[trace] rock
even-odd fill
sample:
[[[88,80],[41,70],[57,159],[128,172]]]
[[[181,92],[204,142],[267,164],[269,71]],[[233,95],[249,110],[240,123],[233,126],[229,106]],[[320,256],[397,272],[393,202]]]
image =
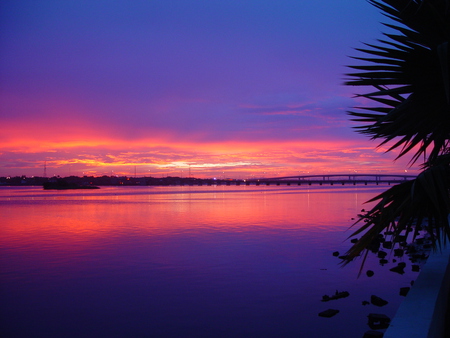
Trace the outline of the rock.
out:
[[[370,330],[370,331],[365,332],[364,336],[362,337],[365,338],[374,338],[383,337],[384,333],[383,333],[379,331]]]
[[[339,310],[333,309],[330,309],[323,311],[318,314],[319,316],[328,318],[332,317],[338,313],[339,313]]]
[[[367,301],[363,301],[362,304],[363,305],[365,306],[370,304],[371,303]]]
[[[387,304],[389,302],[377,296],[373,295],[371,297],[371,302],[373,305],[381,307]]]
[[[379,263],[380,261],[380,265],[383,265],[388,263],[388,260],[384,259],[380,259]]]
[[[377,255],[378,258],[384,259],[387,255],[388,254],[384,251],[379,251]]]
[[[412,244],[410,245],[408,245],[407,250],[408,254],[412,254],[417,253],[417,248]]]
[[[404,273],[404,267],[403,267],[399,265],[398,265],[395,267],[390,269],[390,271],[398,273],[403,275]]]
[[[398,257],[402,257],[404,253],[404,250],[402,249],[394,249],[394,256]]]
[[[377,253],[379,251],[380,245],[381,244],[379,240],[376,239],[372,240],[372,241],[367,248],[369,250],[374,253]]]
[[[428,257],[429,256],[425,253],[421,253],[423,254],[417,254],[413,255],[413,258],[416,260],[426,260]]]
[[[408,293],[410,289],[410,287],[403,287],[401,288],[400,289],[400,296],[406,296]]]
[[[326,301],[333,300],[341,298],[345,298],[349,296],[349,292],[345,291],[339,292],[336,290],[335,294],[331,296],[325,295],[322,297],[322,301],[324,302]]]
[[[391,249],[392,247],[392,241],[385,241],[383,244],[383,248],[387,249]]]
[[[366,274],[368,277],[372,277],[374,274],[375,273],[371,270],[367,270]]]
[[[333,256],[338,257],[339,256],[339,252],[338,251],[334,251],[336,252],[333,252]]]
[[[414,265],[412,265],[412,271],[417,272],[421,271],[420,270],[420,266],[416,264]]]
[[[390,322],[391,321],[389,317],[383,314],[376,314],[372,313],[368,315],[368,324],[369,326],[372,330],[385,329],[389,326]]]
[[[401,235],[399,235],[395,237],[394,241],[399,243],[401,242],[405,242],[407,237],[408,236]]]

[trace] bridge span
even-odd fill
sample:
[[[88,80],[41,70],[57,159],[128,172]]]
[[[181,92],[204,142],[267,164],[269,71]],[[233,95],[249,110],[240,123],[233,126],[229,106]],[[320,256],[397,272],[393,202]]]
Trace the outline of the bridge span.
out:
[[[346,184],[365,184],[363,185],[371,184],[375,184],[377,185],[381,183],[388,184],[395,184],[407,181],[415,178],[415,175],[385,174],[358,174],[324,174],[310,175],[288,176],[282,177],[262,178],[246,180],[246,184],[254,184],[258,185],[263,184],[267,185],[274,184],[278,185],[283,184],[292,185],[290,184],[301,185],[308,185],[317,184],[321,185],[326,184],[332,185],[337,184],[345,185]]]
[[[254,185],[258,186],[267,185],[323,185],[351,185],[386,184],[390,185],[408,181],[417,177],[413,175],[385,174],[355,174],[328,174],[306,175],[294,176],[274,177],[268,178],[264,177],[260,178],[238,179],[224,178],[223,179],[211,178],[206,179],[187,177],[189,178],[174,177],[170,177],[158,179],[154,178],[132,178],[118,183],[121,185],[155,185],[168,186],[187,185],[192,186],[196,185],[201,186],[206,185],[211,186],[228,185],[226,186],[234,185],[238,186],[243,185]]]

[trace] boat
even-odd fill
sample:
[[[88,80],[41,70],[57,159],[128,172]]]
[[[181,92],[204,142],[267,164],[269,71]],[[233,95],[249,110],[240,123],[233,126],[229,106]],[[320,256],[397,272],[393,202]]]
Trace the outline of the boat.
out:
[[[43,189],[46,190],[60,190],[79,189],[99,189],[99,187],[98,186],[88,185],[81,185],[76,183],[68,182],[65,180],[59,179],[56,181],[43,182]]]

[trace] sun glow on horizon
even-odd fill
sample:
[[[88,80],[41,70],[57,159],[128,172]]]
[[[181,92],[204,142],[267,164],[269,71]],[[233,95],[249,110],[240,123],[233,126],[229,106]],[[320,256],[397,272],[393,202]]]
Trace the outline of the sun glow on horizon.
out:
[[[393,155],[388,158],[380,151],[371,151],[368,146],[353,147],[347,142],[293,142],[241,143],[233,142],[217,144],[203,144],[163,143],[159,146],[144,146],[145,142],[117,142],[100,147],[93,141],[94,146],[86,146],[90,141],[84,141],[85,146],[73,146],[73,143],[54,143],[49,148],[39,145],[33,149],[29,144],[28,149],[9,150],[0,153],[0,157],[6,165],[0,168],[0,176],[31,175],[37,176],[42,175],[44,164],[49,175],[68,176],[72,175],[81,176],[87,175],[96,176],[111,175],[134,176],[187,176],[189,172],[192,177],[205,178],[216,176],[234,178],[292,176],[308,173],[324,174],[329,173],[361,172],[374,173],[400,173],[407,169],[413,172],[414,170],[393,161]],[[15,155],[21,158],[16,160]]]

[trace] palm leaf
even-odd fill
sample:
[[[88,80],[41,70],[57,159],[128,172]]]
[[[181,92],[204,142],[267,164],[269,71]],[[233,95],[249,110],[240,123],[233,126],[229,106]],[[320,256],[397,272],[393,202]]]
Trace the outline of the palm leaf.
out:
[[[415,180],[396,185],[372,199],[376,204],[370,211],[360,217],[354,225],[364,223],[352,235],[363,235],[347,254],[347,263],[369,247],[371,243],[385,230],[393,231],[395,236],[399,236],[402,232],[412,230],[415,237],[419,234],[416,226],[426,222],[426,229],[438,245],[450,238],[450,231],[448,217],[450,210],[450,145],[450,0],[367,0],[374,6],[379,9],[386,18],[395,23],[382,23],[395,33],[383,33],[387,39],[379,39],[376,44],[365,43],[365,48],[354,49],[363,56],[352,56],[350,58],[364,63],[348,67],[355,71],[347,74],[346,84],[368,90],[355,96],[370,100],[376,105],[359,106],[348,112],[352,121],[359,123],[355,128],[358,132],[380,141],[379,147],[389,145],[387,152],[399,149],[398,158],[411,154],[411,165],[423,157],[422,171]]]
[[[441,236],[436,236],[436,230],[442,231],[450,239],[450,230],[448,220],[448,216],[450,209],[450,200],[448,192],[450,188],[450,181],[449,162],[442,165],[434,166],[422,172],[416,179],[398,184],[367,202],[379,201],[372,209],[358,219],[353,225],[354,226],[363,221],[366,223],[348,237],[364,234],[346,254],[345,265],[366,250],[377,237],[385,231],[394,231],[394,241],[404,232],[414,224],[419,225],[426,219],[429,233],[438,240]],[[413,238],[418,235],[414,232]]]

